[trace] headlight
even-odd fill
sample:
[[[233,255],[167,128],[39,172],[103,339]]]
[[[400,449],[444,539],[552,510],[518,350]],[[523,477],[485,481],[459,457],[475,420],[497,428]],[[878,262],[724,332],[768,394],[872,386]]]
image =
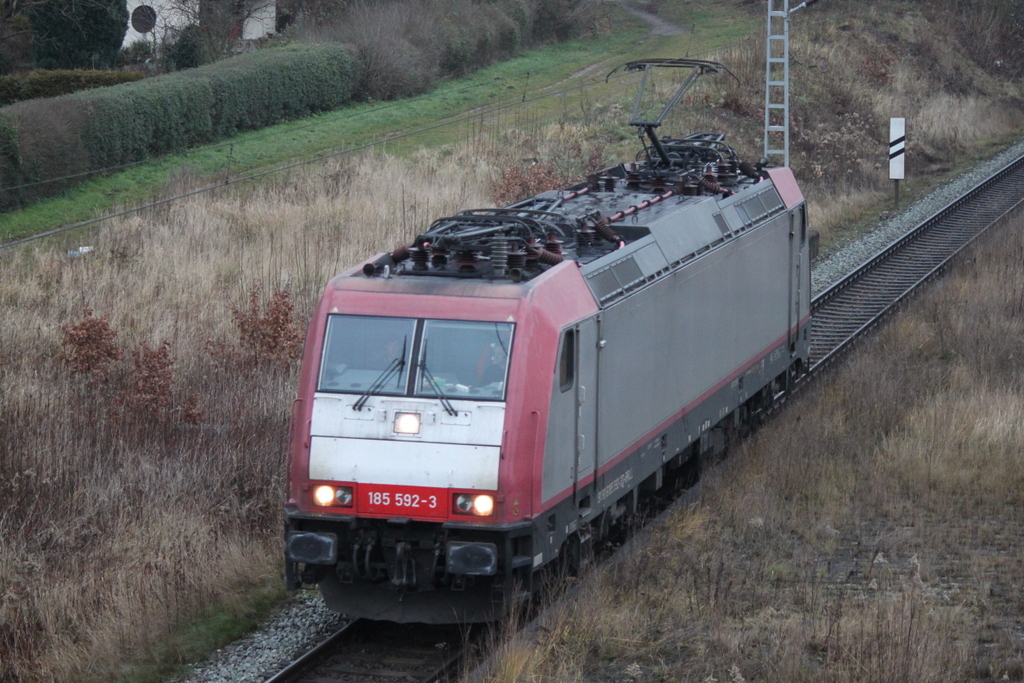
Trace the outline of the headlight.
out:
[[[338,505],[345,506],[351,506],[353,501],[353,491],[351,487],[339,487],[335,493],[335,499]]]
[[[320,506],[351,506],[353,499],[353,488],[345,486],[336,487],[325,485],[315,487],[313,497],[316,504]]]
[[[494,501],[493,496],[484,494],[457,494],[455,498],[453,511],[457,514],[463,514],[481,516],[489,516],[493,513],[494,507]]]
[[[333,487],[327,486],[319,486],[314,491],[314,499],[317,504],[323,506],[331,505],[335,499],[335,491]]]
[[[399,412],[395,413],[394,428],[395,433],[414,435],[419,433],[421,423],[420,416],[418,413]]]

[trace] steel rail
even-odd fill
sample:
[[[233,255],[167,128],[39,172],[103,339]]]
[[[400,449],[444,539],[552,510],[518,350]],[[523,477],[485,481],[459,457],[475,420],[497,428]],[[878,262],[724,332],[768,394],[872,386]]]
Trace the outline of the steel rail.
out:
[[[978,237],[1016,211],[1024,200],[1024,156],[998,170],[872,257],[862,265],[812,300],[811,339],[811,354],[808,372],[800,383],[805,386],[810,379],[835,363],[853,344],[894,312],[904,300],[947,268],[951,261]]]
[[[445,680],[449,672],[458,666],[467,652],[465,634],[452,631],[452,627],[424,625],[402,625],[368,621],[364,619],[350,622],[268,679],[263,683],[326,683],[332,681],[351,683],[401,680],[411,683],[434,683]]]
[[[334,647],[342,640],[348,636],[347,631],[355,625],[355,620],[339,629],[325,639],[290,663],[276,674],[265,680],[265,683],[292,683],[304,672],[314,667],[326,658]]]

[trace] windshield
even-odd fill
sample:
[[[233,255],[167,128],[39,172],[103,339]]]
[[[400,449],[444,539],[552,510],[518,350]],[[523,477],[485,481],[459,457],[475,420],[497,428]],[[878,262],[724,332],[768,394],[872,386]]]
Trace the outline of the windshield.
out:
[[[377,381],[387,377],[387,381],[374,389],[375,394],[401,395],[407,392],[407,372],[413,345],[416,321],[412,319],[340,315],[329,316],[318,388],[319,391],[363,394]]]
[[[438,396],[435,386],[430,380],[431,375],[442,395],[447,398],[502,399],[504,395],[513,327],[512,323],[473,322],[429,320],[425,322],[418,366],[420,370],[417,378],[415,392],[419,396]]]

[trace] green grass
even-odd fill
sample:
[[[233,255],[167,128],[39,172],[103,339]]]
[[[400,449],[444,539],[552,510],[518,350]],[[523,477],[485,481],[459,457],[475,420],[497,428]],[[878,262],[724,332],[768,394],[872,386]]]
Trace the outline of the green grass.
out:
[[[125,670],[117,679],[117,683],[156,683],[185,673],[189,664],[207,657],[213,652],[227,645],[260,626],[263,621],[282,604],[285,596],[282,582],[276,579],[246,593],[243,599],[232,605],[223,605],[212,608],[203,618],[182,624],[149,651],[138,663],[127,666]]]
[[[119,207],[143,205],[154,199],[165,185],[183,172],[196,179],[189,186],[212,185],[274,168],[390,139],[385,146],[389,153],[404,154],[421,147],[454,143],[466,135],[467,117],[475,124],[500,127],[527,109],[532,120],[545,123],[574,112],[580,90],[560,97],[558,90],[587,82],[583,99],[605,99],[623,93],[621,84],[605,85],[600,78],[618,64],[635,58],[681,56],[705,57],[715,49],[755,35],[760,28],[761,15],[709,2],[698,8],[692,2],[683,8],[667,2],[664,11],[665,18],[696,29],[682,36],[658,36],[645,39],[646,25],[612,5],[608,9],[615,32],[526,51],[514,58],[442,84],[430,93],[396,102],[360,103],[335,112],[256,131],[177,155],[150,160],[120,172],[90,180],[52,199],[41,201],[21,211],[0,215],[0,243],[110,214]],[[580,69],[596,63],[602,64],[582,78],[572,78]],[[488,108],[505,107],[501,112],[488,114]],[[427,130],[404,137],[394,137],[421,129]]]

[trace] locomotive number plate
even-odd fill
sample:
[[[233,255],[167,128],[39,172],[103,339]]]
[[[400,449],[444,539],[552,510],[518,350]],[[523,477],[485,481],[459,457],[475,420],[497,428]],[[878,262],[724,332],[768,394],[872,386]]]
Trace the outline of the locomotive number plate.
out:
[[[429,488],[425,487],[377,486],[371,484],[360,486],[359,501],[359,512],[397,516],[446,517],[450,506],[446,489]]]

